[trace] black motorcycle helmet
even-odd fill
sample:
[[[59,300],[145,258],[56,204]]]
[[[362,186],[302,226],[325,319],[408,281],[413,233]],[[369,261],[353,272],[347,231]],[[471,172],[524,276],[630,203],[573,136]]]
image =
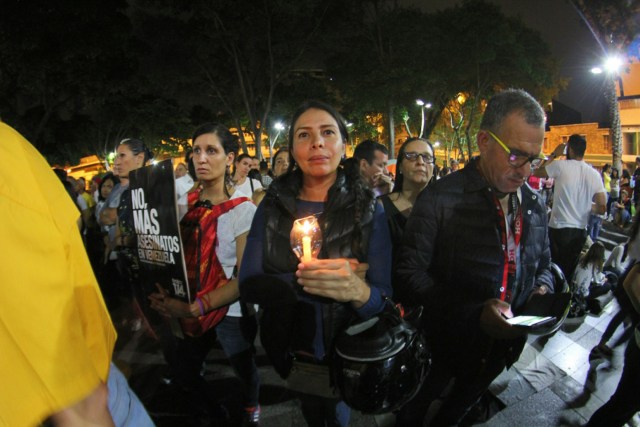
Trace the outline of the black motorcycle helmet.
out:
[[[378,414],[397,410],[415,396],[428,372],[430,365],[430,354],[423,336],[416,327],[423,308],[416,309],[404,319],[397,308],[389,303],[387,309],[378,315],[368,320],[354,322],[336,338],[332,369],[333,383],[338,389],[343,400],[352,408],[368,414]]]

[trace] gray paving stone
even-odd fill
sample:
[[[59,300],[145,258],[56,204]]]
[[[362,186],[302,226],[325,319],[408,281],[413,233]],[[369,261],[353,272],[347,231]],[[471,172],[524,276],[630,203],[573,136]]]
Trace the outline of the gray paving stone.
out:
[[[514,427],[547,426],[557,426],[565,424],[581,423],[585,420],[575,411],[567,407],[564,401],[549,389],[543,391],[535,394],[529,398],[508,407],[483,425],[490,426],[510,426]]]

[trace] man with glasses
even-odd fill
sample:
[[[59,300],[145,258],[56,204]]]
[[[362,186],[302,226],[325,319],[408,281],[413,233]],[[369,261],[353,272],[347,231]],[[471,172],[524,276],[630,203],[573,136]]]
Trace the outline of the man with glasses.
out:
[[[458,425],[500,372],[518,359],[526,339],[526,333],[508,323],[505,318],[520,314],[531,295],[553,292],[553,279],[549,269],[550,261],[546,208],[538,194],[525,184],[529,175],[544,159],[541,150],[544,134],[544,112],[536,100],[523,90],[508,89],[494,96],[488,103],[476,138],[480,154],[464,168],[445,177],[425,189],[418,198],[406,225],[398,272],[401,279],[393,295],[404,301],[413,301],[424,307],[423,326],[431,344],[432,367],[419,394],[401,410],[396,424],[406,426],[422,426],[426,417],[432,425]]]
[[[554,178],[555,184],[552,210],[549,225],[549,235],[551,247],[551,255],[554,262],[558,264],[568,279],[572,277],[587,236],[586,228],[591,214],[601,215],[606,212],[606,194],[603,182],[598,172],[583,160],[586,149],[586,140],[582,136],[575,134],[570,136],[567,145],[561,144],[556,148],[545,163],[535,172],[537,176]],[[556,158],[564,155],[566,147],[566,160],[554,161]]]

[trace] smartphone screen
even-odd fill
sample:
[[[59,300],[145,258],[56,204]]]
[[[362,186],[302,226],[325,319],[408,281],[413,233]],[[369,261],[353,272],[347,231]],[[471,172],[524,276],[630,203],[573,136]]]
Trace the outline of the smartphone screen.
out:
[[[555,321],[555,317],[547,316],[535,316],[521,315],[523,316],[518,316],[505,320],[509,323],[514,326],[518,326],[528,328],[532,328],[540,326]]]

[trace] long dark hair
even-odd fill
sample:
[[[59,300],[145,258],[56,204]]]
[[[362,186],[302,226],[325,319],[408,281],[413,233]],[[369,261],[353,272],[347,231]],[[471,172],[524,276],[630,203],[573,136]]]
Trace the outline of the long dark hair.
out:
[[[146,165],[147,162],[154,158],[154,154],[141,140],[134,138],[126,138],[121,141],[119,145],[127,145],[134,155],[137,155],[141,153],[144,153],[143,165]]]
[[[210,122],[201,125],[193,132],[192,141],[195,141],[197,137],[206,134],[213,134],[217,136],[225,153],[225,154],[234,153],[234,159],[237,155],[239,148],[238,137],[230,132],[228,128],[222,124]],[[230,171],[225,167],[224,186],[224,190],[227,197],[231,197],[228,188],[232,185]]]
[[[604,245],[600,241],[593,243],[585,255],[581,259],[579,264],[582,268],[586,268],[589,264],[593,264],[597,267],[598,271],[602,271],[604,261],[605,249]]]
[[[290,182],[296,194],[299,194],[302,186],[302,172],[298,166],[292,154],[293,150],[294,136],[295,126],[297,121],[302,114],[311,109],[315,109],[324,111],[334,118],[337,123],[340,134],[344,145],[348,144],[348,131],[345,120],[342,115],[330,105],[318,100],[307,100],[300,105],[291,118],[288,136],[288,143],[290,163],[287,171],[283,176],[289,184]],[[355,210],[354,215],[355,231],[358,235],[354,238],[358,240],[362,233],[361,226],[361,221],[365,212],[374,196],[372,191],[368,187],[361,177],[358,168],[354,167],[345,167],[337,166],[344,172],[347,186],[350,193],[354,195],[355,199]],[[329,191],[330,193],[334,190],[335,184]]]
[[[412,142],[417,141],[421,141],[426,143],[430,148],[432,154],[434,158],[433,162],[434,168],[432,174],[432,176],[425,186],[427,186],[435,181],[437,173],[436,168],[436,162],[435,151],[430,141],[426,139],[418,137],[413,137],[407,139],[402,145],[398,153],[396,161],[396,175],[392,192],[401,192],[403,189],[404,176],[401,172],[402,163],[405,161],[404,155],[407,145]]]
[[[611,179],[620,179],[619,172],[617,168],[611,168],[611,172],[610,175]],[[615,177],[614,175],[615,172]]]
[[[99,185],[98,190],[98,197],[100,201],[104,201],[105,199],[102,195],[101,191],[105,182],[109,180],[113,182],[115,188],[115,185],[120,183],[120,179],[111,172],[107,172],[102,178]]]

